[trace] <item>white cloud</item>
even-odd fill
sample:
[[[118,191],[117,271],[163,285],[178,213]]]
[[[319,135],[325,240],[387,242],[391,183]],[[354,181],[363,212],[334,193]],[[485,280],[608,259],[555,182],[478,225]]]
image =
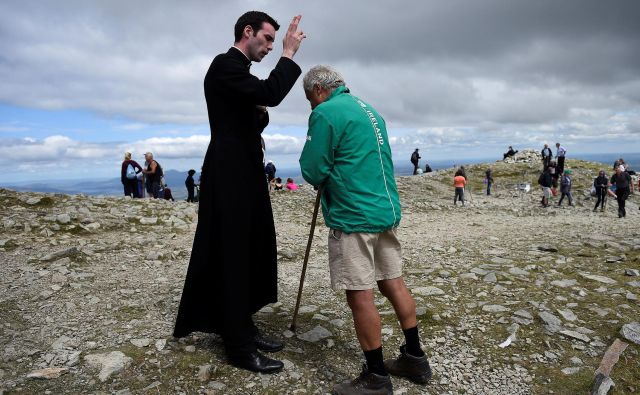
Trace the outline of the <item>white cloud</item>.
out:
[[[417,146],[433,155],[464,155],[470,152],[502,152],[507,145],[535,145],[560,140],[586,150],[609,149],[637,149],[640,130],[640,26],[637,22],[640,2],[620,2],[614,5],[597,0],[486,1],[482,2],[406,0],[401,7],[391,2],[375,4],[329,0],[323,2],[227,1],[101,1],[63,0],[59,1],[5,0],[0,5],[0,104],[52,110],[65,109],[88,112],[109,119],[123,120],[119,130],[131,132],[123,142],[96,142],[99,131],[84,130],[69,137],[70,131],[57,123],[54,128],[39,119],[38,129],[53,131],[31,139],[2,138],[0,149],[0,172],[13,160],[19,160],[22,166],[68,166],[70,170],[85,163],[116,168],[124,151],[131,150],[138,159],[148,149],[178,167],[182,161],[201,161],[209,140],[202,80],[213,57],[231,46],[233,25],[240,14],[249,9],[265,9],[282,23],[273,53],[252,67],[252,72],[264,79],[277,60],[289,18],[299,12],[303,14],[301,26],[308,35],[295,58],[304,71],[317,63],[330,64],[343,73],[352,92],[374,106],[386,120],[395,154],[405,157]],[[294,167],[305,140],[297,131],[304,130],[310,110],[299,81],[280,106],[270,111],[271,125],[265,134],[267,156]],[[10,113],[0,113],[0,131],[10,136],[34,136],[33,128]],[[375,27],[354,25],[353,20],[378,22]],[[162,138],[147,138],[155,129]]]

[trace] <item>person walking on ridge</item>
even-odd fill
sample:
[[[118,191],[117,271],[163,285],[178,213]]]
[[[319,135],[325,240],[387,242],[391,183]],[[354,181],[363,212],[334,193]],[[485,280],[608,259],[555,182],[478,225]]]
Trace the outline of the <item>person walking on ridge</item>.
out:
[[[625,170],[625,168],[623,165],[619,165],[616,169],[615,173],[611,176],[610,181],[611,185],[615,186],[615,193],[618,205],[618,218],[626,217],[626,201],[630,193],[630,186],[632,182],[631,177]]]
[[[454,200],[454,205],[457,205],[458,200],[462,202],[462,206],[466,205],[465,204],[464,195],[464,189],[467,181],[465,175],[463,174],[463,170],[459,170],[455,173],[453,185],[455,189]]]
[[[193,176],[194,176],[196,172],[193,168],[188,171],[188,175],[185,181],[185,185],[188,193],[187,202],[193,203],[195,200],[195,187],[196,185]]]
[[[538,184],[542,187],[543,195],[541,203],[544,208],[549,207],[549,200],[551,196],[552,178],[551,172],[551,168],[549,166],[543,170],[538,180]]]
[[[557,206],[560,207],[563,200],[565,196],[568,198],[569,206],[573,206],[573,203],[571,191],[572,185],[572,181],[570,176],[572,171],[569,169],[563,171],[564,172],[560,180],[560,188],[561,196]]]
[[[485,175],[485,179],[487,187],[486,191],[486,195],[489,196],[491,195],[491,188],[494,182],[492,170],[491,168],[490,168],[486,170]]]
[[[604,211],[607,195],[607,191],[609,180],[606,175],[604,170],[600,170],[597,178],[595,179],[593,184],[596,192],[597,200],[596,204],[593,210],[595,212],[600,204],[601,206],[601,211]]]
[[[417,147],[414,152],[412,154],[410,160],[414,167],[413,175],[416,175],[418,172],[419,165],[419,161],[421,158],[418,151],[420,150]]]

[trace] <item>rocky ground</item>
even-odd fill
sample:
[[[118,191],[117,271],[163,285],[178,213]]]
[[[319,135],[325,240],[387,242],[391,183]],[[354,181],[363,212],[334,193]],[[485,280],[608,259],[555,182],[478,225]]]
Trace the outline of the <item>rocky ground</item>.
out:
[[[289,331],[315,194],[307,185],[297,192],[273,192],[272,201],[278,237],[280,301],[257,314],[257,322],[270,335],[286,338],[287,347],[276,356],[286,361],[284,371],[275,375],[256,375],[227,366],[219,339],[202,333],[178,341],[170,336],[187,267],[196,219],[196,205],[176,202],[0,191],[0,393],[187,394],[286,394],[328,393],[333,385],[358,374],[362,360],[344,295],[329,290],[325,225],[320,218],[315,236],[296,334]],[[621,336],[621,327],[640,320],[640,248],[638,194],[629,198],[627,219],[617,219],[615,201],[610,201],[604,213],[591,211],[594,203],[587,189],[600,164],[569,160],[567,165],[573,168],[576,207],[539,208],[540,192],[520,193],[515,188],[516,183],[537,181],[538,162],[500,163],[468,166],[472,195],[465,206],[453,206],[452,170],[397,179],[404,211],[399,233],[403,247],[406,280],[417,302],[422,340],[435,372],[432,383],[422,388],[402,379],[393,379],[396,394],[567,394],[588,392],[606,348]],[[609,375],[616,385],[610,393],[621,394],[640,392],[640,345],[624,339],[629,345]],[[389,303],[378,295],[377,302],[382,318],[385,355],[394,356],[403,338]],[[497,184],[493,197],[481,194],[484,170],[491,165]]]

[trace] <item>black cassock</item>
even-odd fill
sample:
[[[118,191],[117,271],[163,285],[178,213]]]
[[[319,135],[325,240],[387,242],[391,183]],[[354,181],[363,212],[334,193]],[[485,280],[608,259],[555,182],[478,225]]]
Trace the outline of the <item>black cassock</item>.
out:
[[[277,301],[277,248],[271,204],[263,164],[261,133],[268,122],[268,116],[256,106],[276,106],[283,100],[301,73],[299,66],[290,59],[282,57],[266,80],[260,80],[249,73],[250,62],[238,48],[232,47],[227,53],[218,55],[213,61],[205,77],[204,86],[211,132],[211,138],[202,169],[198,222],[190,261],[174,330],[174,336],[183,337],[194,331],[221,334],[228,349],[246,347],[255,332],[251,315],[266,305]]]

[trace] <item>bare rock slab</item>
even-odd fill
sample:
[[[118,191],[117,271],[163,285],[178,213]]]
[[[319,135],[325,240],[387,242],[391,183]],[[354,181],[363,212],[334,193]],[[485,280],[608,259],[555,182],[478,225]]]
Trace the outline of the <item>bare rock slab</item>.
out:
[[[137,347],[141,348],[146,347],[148,347],[150,344],[150,339],[145,338],[142,338],[138,339],[131,339],[130,342]]]
[[[575,331],[569,330],[563,330],[559,332],[561,334],[568,337],[583,341],[584,342],[589,342],[590,340],[591,339],[587,336],[581,333]]]
[[[530,273],[527,271],[517,267],[513,267],[508,270],[510,274],[522,276],[528,276]]]
[[[424,286],[426,287],[422,287],[414,288],[412,291],[413,293],[418,295],[427,296],[444,295],[445,293],[442,289],[432,286]]]
[[[528,311],[524,310],[518,310],[513,313],[512,318],[513,321],[521,325],[529,325],[533,323],[533,317]]]
[[[636,344],[640,344],[640,322],[633,322],[628,324],[623,325],[622,330],[621,328],[620,334],[626,339]]]
[[[540,318],[545,324],[549,325],[560,326],[562,325],[562,321],[556,316],[551,313],[544,311],[538,314]]]
[[[101,382],[105,382],[110,376],[124,369],[132,362],[132,358],[119,351],[113,351],[109,353],[95,354],[88,355],[84,357],[85,362],[89,365],[95,368],[99,368],[100,370],[98,377]]]
[[[298,335],[298,338],[305,341],[314,343],[324,339],[332,336],[332,333],[322,326],[318,325],[313,329],[302,334]]]
[[[68,372],[68,368],[53,367],[47,368],[33,371],[27,374],[27,378],[47,380],[50,379],[55,379]]]
[[[558,309],[557,311],[565,320],[569,321],[573,321],[577,320],[577,316],[571,310],[567,309],[561,310],[563,309]]]
[[[612,379],[608,376],[606,376],[601,373],[597,374],[591,390],[591,395],[606,395],[612,387],[615,387],[615,384]]]
[[[157,223],[158,222],[158,218],[156,217],[143,217],[138,221],[143,225],[153,225]]]
[[[627,348],[628,344],[616,338],[615,340],[605,353],[603,357],[599,367],[596,371],[596,375],[600,373],[606,375],[604,376],[609,376],[614,365],[619,359],[619,357],[626,348]]]
[[[617,282],[616,280],[603,276],[599,275],[595,275],[583,272],[580,272],[579,275],[587,279],[599,282],[606,284],[616,284]]]
[[[577,280],[573,279],[566,279],[562,280],[555,280],[551,282],[551,285],[562,288],[565,288],[574,286],[577,284]]]
[[[79,253],[79,251],[77,247],[71,247],[66,249],[48,254],[40,258],[40,261],[44,261],[47,262],[56,260],[61,258],[73,256]]]
[[[510,310],[506,307],[501,305],[485,305],[482,307],[482,311],[486,312],[497,313],[506,312]]]

